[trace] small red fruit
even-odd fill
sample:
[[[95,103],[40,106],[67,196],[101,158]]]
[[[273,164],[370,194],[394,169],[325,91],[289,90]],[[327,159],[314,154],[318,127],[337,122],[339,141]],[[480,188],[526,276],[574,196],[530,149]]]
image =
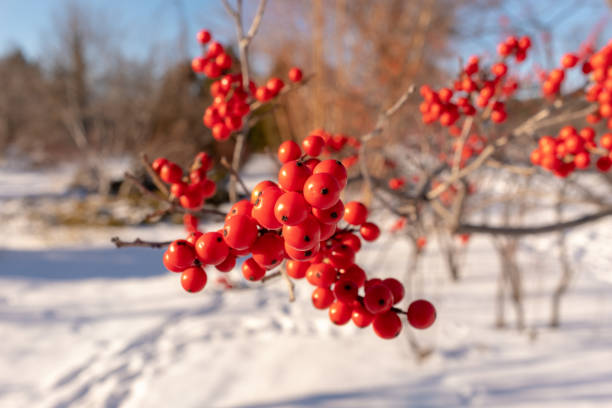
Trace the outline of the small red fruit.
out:
[[[425,329],[429,327],[433,324],[436,319],[436,311],[433,305],[429,301],[420,299],[412,302],[409,307],[407,311],[407,317],[408,321],[414,328],[421,329]]]
[[[334,294],[329,288],[317,287],[312,294],[312,302],[315,308],[320,309],[325,309],[331,306],[334,301]]]
[[[184,289],[188,292],[193,293],[201,291],[205,286],[207,282],[207,275],[203,268],[199,266],[195,266],[187,269],[182,272],[181,277],[181,284]]]
[[[348,223],[355,226],[364,224],[366,221],[368,215],[368,211],[366,206],[362,203],[357,201],[353,201],[346,204],[344,214],[344,220]]]
[[[278,157],[281,163],[286,163],[290,161],[296,160],[300,158],[302,154],[299,146],[295,141],[289,140],[282,143],[281,144],[278,149]]]
[[[301,70],[300,69],[296,67],[293,67],[289,70],[288,75],[289,79],[293,82],[297,82],[301,81],[303,75]]]
[[[375,224],[370,222],[365,222],[367,223],[362,224],[360,228],[360,233],[364,240],[368,241],[372,241],[376,240],[379,236],[380,235],[380,231],[379,227]]]
[[[303,262],[292,260],[288,260],[286,263],[286,271],[289,276],[295,279],[301,279],[305,277],[308,269],[311,264],[310,262]]]
[[[250,248],[256,239],[258,232],[256,222],[250,217],[246,215],[238,214],[226,221],[223,230],[223,237],[227,245],[232,248],[239,250]]]
[[[376,315],[372,323],[373,328],[375,333],[380,337],[384,339],[391,339],[397,337],[401,331],[402,327],[401,319],[397,315],[394,311],[388,311],[387,312]]]
[[[222,234],[218,232],[206,232],[196,242],[195,248],[198,259],[205,265],[217,265],[223,262],[227,257],[229,253],[229,246],[224,242]]]
[[[160,174],[160,178],[165,182],[169,184],[182,182],[181,181],[183,174],[182,169],[176,164],[171,162],[167,162],[161,169]]]
[[[307,178],[303,186],[304,197],[309,204],[316,208],[323,209],[329,208],[336,204],[339,199],[341,189],[336,177],[328,173],[317,173],[319,174],[314,174]],[[318,166],[314,168],[316,172]]]
[[[337,325],[343,325],[349,322],[351,319],[353,308],[351,304],[340,302],[342,301],[336,301],[331,304],[328,312],[330,320]]]
[[[259,281],[265,276],[266,270],[259,265],[253,258],[249,258],[242,264],[242,271],[244,278],[250,281]]]
[[[363,302],[366,309],[371,313],[376,314],[388,311],[392,307],[393,301],[393,295],[391,291],[388,287],[383,284],[378,284],[366,289],[366,290]]]

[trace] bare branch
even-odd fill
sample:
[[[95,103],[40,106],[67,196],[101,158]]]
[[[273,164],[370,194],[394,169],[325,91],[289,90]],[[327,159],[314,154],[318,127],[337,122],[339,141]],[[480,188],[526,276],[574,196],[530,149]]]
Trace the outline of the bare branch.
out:
[[[257,32],[260,26],[263,15],[267,1],[268,0],[260,0],[258,8],[252,22],[251,26],[248,31],[246,38],[246,40],[250,42]]]
[[[381,114],[374,129],[361,137],[361,144],[358,151],[360,171],[364,179],[364,187],[365,191],[371,192],[372,186],[372,181],[367,167],[366,148],[367,142],[382,132],[387,123],[389,118],[397,112],[407,101],[410,95],[414,92],[415,88],[414,84],[411,84],[407,90],[403,93],[393,105],[382,113]]]
[[[502,226],[498,227],[488,225],[462,224],[458,226],[455,232],[460,234],[465,233],[478,233],[498,235],[518,236],[523,235],[531,235],[547,233],[575,227],[590,223],[612,215],[612,208],[608,208],[601,211],[591,214],[586,215],[567,221],[531,227],[516,227]]]
[[[283,269],[281,273],[286,282],[288,286],[289,296],[289,302],[294,302],[295,300],[295,296],[294,291],[295,287],[294,283],[288,275],[285,269]]]
[[[145,241],[138,238],[132,241],[124,241],[117,237],[112,237],[111,241],[117,248],[128,247],[140,247],[159,248],[163,248],[171,244],[173,241],[154,242],[150,241]]]
[[[225,157],[223,157],[220,162],[224,168],[226,168],[236,179],[241,186],[245,195],[249,196],[250,192],[243,180],[240,176],[238,172],[232,167]]]
[[[159,176],[153,169],[150,163],[146,154],[142,152],[141,156],[141,160],[148,174],[151,178],[156,186],[159,190],[165,197],[169,197],[169,191],[164,183]]]

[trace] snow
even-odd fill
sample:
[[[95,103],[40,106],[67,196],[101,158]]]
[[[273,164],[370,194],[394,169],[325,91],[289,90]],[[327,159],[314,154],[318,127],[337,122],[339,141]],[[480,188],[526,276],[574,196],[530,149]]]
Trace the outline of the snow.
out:
[[[608,249],[612,223],[608,221],[573,231],[568,237],[574,266],[578,272],[562,305],[562,326],[557,330],[547,328],[551,291],[559,275],[551,237],[531,238],[521,245],[521,263],[525,269],[525,306],[528,328],[524,331],[494,329],[494,298],[499,263],[488,239],[476,237],[470,241],[460,282],[450,282],[433,238],[428,245],[419,273],[412,279],[412,298],[427,297],[438,307],[438,320],[431,329],[419,332],[405,328],[400,339],[382,341],[369,329],[332,326],[325,313],[310,306],[310,288],[306,282],[297,282],[297,302],[289,303],[285,284],[281,279],[264,284],[246,284],[227,291],[214,280],[222,275],[239,281],[239,270],[226,275],[210,271],[208,287],[199,294],[188,294],[181,289],[177,275],[165,271],[161,262],[161,250],[142,248],[114,249],[109,242],[110,236],[164,240],[182,235],[180,226],[162,224],[154,227],[105,228],[53,226],[42,235],[15,211],[0,246],[0,407],[232,407],[324,406],[329,407],[612,407],[612,254]],[[57,172],[0,171],[0,207],[23,195],[63,194],[65,185]],[[406,263],[407,244],[397,237],[387,237],[365,246],[358,259],[372,276],[403,276]],[[420,361],[409,349],[407,333],[432,354]],[[510,327],[514,321],[512,306],[506,305]]]

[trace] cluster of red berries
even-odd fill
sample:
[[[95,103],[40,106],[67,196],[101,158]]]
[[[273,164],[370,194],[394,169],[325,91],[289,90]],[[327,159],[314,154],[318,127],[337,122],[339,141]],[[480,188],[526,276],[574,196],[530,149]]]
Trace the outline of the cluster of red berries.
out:
[[[590,127],[585,127],[578,132],[573,126],[564,126],[559,132],[556,138],[548,135],[540,137],[537,148],[531,152],[530,159],[533,164],[541,167],[552,172],[557,176],[563,178],[567,176],[577,169],[585,169],[589,167],[591,162],[591,154],[597,154],[595,136],[596,138],[595,130]],[[605,172],[609,170],[612,166],[612,133],[606,133],[600,137],[599,144],[608,152],[597,159],[596,166],[600,171]]]
[[[592,54],[588,60],[583,64],[583,72],[585,71],[584,66],[586,65],[590,71],[590,78],[593,82],[592,86],[587,89],[586,94],[586,99],[591,102],[597,102],[598,106],[598,110],[594,113],[587,116],[588,123],[597,123],[602,119],[606,119],[608,129],[612,129],[612,40],[600,50]]]
[[[578,169],[586,169],[590,167],[593,155],[597,158],[595,165],[599,171],[606,172],[612,168],[612,133],[603,133],[599,139],[600,149],[597,145],[595,128],[585,127],[579,131],[568,125],[560,129],[557,137],[546,135],[540,138],[536,149],[531,152],[530,159],[534,165],[543,167],[559,177],[566,177]],[[561,84],[565,77],[565,70],[570,69],[582,64],[582,73],[589,76],[591,83],[585,93],[586,100],[597,104],[597,110],[593,113],[587,115],[585,119],[588,123],[595,124],[603,119],[607,119],[607,127],[612,130],[612,41],[595,53],[590,47],[585,48],[579,55],[571,54],[565,54],[560,62],[562,67],[551,71],[546,78],[542,90],[545,96],[556,95],[560,90]]]
[[[340,133],[332,134],[322,129],[315,129],[303,140],[302,147],[305,153],[312,157],[322,155],[326,156],[339,153],[348,147],[352,148],[352,152],[347,156],[341,159],[342,164],[347,168],[349,168],[356,164],[358,160],[358,150],[362,143],[357,138]],[[283,143],[287,144],[288,142]]]
[[[197,41],[204,46],[208,43],[208,46],[203,56],[195,57],[192,61],[192,70],[197,73],[202,73],[211,78],[215,78],[221,75],[225,71],[232,67],[232,59],[230,55],[226,53],[223,45],[215,41],[211,41],[212,37],[209,31],[205,30],[200,30],[197,34]]]
[[[151,165],[153,170],[158,174],[162,181],[170,185],[170,199],[178,199],[181,206],[187,209],[198,209],[203,205],[205,200],[213,196],[216,191],[216,186],[215,182],[207,178],[207,172],[213,167],[213,160],[211,156],[204,152],[200,152],[196,156],[190,170],[188,177],[184,176],[183,169],[177,164],[162,157],[155,159]],[[197,226],[197,220],[190,219],[186,219],[185,224],[187,229],[193,228],[193,222]]]
[[[393,306],[404,298],[404,286],[395,279],[367,279],[366,273],[355,262],[355,255],[361,248],[361,240],[370,241],[376,240],[380,234],[379,226],[367,220],[369,211],[362,203],[355,201],[344,204],[340,196],[347,183],[347,172],[341,162],[332,159],[322,160],[317,159],[326,143],[321,135],[311,135],[303,141],[305,156],[299,145],[292,141],[285,142],[279,147],[278,156],[283,164],[278,174],[277,182],[267,180],[255,185],[250,198],[236,202],[229,210],[222,229],[204,233],[195,230],[187,238],[174,241],[164,253],[163,262],[170,271],[181,272],[181,284],[188,292],[199,292],[208,282],[204,266],[213,266],[223,273],[233,269],[239,256],[248,257],[241,266],[243,277],[250,281],[261,281],[268,272],[286,260],[286,274],[295,279],[304,278],[315,287],[312,297],[313,305],[319,309],[328,309],[330,320],[339,326],[351,320],[359,327],[372,326],[376,334],[383,338],[395,338],[402,329],[402,322],[397,313],[405,313]],[[428,328],[435,321],[435,309],[428,301],[418,300],[411,304],[406,313],[410,324],[417,328]],[[349,225],[345,228],[337,228],[342,219]]]
[[[202,45],[209,44],[203,56],[194,58],[192,62],[193,72],[206,74],[211,79],[219,78],[210,85],[210,93],[213,98],[213,103],[205,111],[203,118],[204,125],[211,129],[213,137],[219,141],[227,140],[233,132],[240,130],[243,126],[244,117],[251,111],[250,103],[254,100],[266,102],[277,96],[285,86],[284,81],[274,76],[268,80],[265,85],[258,87],[251,79],[245,88],[241,73],[224,73],[232,67],[232,61],[230,56],[224,52],[223,46],[217,42],[210,42],[211,36],[207,30],[201,30],[196,37]],[[298,82],[302,80],[302,71],[295,67],[289,70],[288,76],[291,81]]]
[[[561,59],[561,67],[553,69],[548,73],[542,73],[541,75],[543,80],[542,87],[542,92],[545,96],[550,97],[557,95],[561,91],[561,86],[566,77],[566,71],[578,66],[578,64],[582,62],[581,66],[583,74],[587,75],[593,71],[593,67],[589,61],[589,55],[593,53],[591,49],[587,49],[579,55],[571,53],[564,54]]]
[[[420,89],[420,94],[424,99],[419,108],[422,115],[423,123],[430,124],[437,121],[444,126],[451,127],[463,116],[474,116],[477,112],[477,107],[482,109],[490,108],[490,119],[497,124],[505,121],[507,117],[504,103],[500,100],[511,95],[518,89],[517,81],[508,77],[508,66],[503,60],[492,65],[489,73],[480,69],[480,60],[479,56],[472,56],[458,78],[454,81],[453,89],[444,87],[435,92],[429,85],[423,85]],[[501,57],[505,59],[514,54],[516,61],[520,63],[526,58],[527,51],[531,45],[529,37],[518,38],[512,36],[498,46],[498,51]]]

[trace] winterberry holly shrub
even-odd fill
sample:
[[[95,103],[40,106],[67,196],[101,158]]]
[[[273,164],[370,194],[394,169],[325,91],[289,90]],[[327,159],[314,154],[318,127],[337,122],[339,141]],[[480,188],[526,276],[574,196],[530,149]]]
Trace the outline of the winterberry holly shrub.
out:
[[[368,221],[368,209],[362,202],[354,201],[344,203],[340,197],[347,184],[347,172],[345,166],[338,160],[317,158],[325,144],[323,136],[313,134],[304,140],[303,147],[310,154],[304,154],[298,144],[292,141],[285,142],[278,148],[278,157],[282,164],[276,180],[262,180],[252,191],[249,199],[239,200],[227,212],[223,227],[216,231],[199,231],[194,215],[186,214],[184,219],[186,230],[191,231],[187,237],[173,241],[163,255],[163,263],[169,271],[179,273],[182,287],[189,292],[198,292],[205,288],[208,279],[206,269],[211,268],[226,273],[234,269],[238,259],[242,260],[241,272],[245,279],[252,282],[263,280],[284,263],[284,271],[290,279],[304,280],[313,287],[312,302],[315,308],[328,310],[330,320],[336,325],[344,325],[351,321],[359,327],[372,326],[375,333],[383,339],[395,338],[402,330],[402,319],[397,315],[405,315],[412,326],[423,330],[435,321],[435,310],[429,302],[422,300],[414,301],[406,311],[396,307],[404,298],[404,284],[393,278],[384,279],[368,278],[366,273],[354,260],[362,245],[362,241],[369,242],[378,239],[381,230],[375,223]],[[185,208],[192,209],[202,206],[208,192],[206,174],[213,164],[209,155],[200,152],[196,157],[189,176],[190,183],[183,181],[183,172],[181,168],[163,158],[156,159],[152,166],[162,180],[170,185],[170,191]],[[165,177],[170,171],[174,177]]]

